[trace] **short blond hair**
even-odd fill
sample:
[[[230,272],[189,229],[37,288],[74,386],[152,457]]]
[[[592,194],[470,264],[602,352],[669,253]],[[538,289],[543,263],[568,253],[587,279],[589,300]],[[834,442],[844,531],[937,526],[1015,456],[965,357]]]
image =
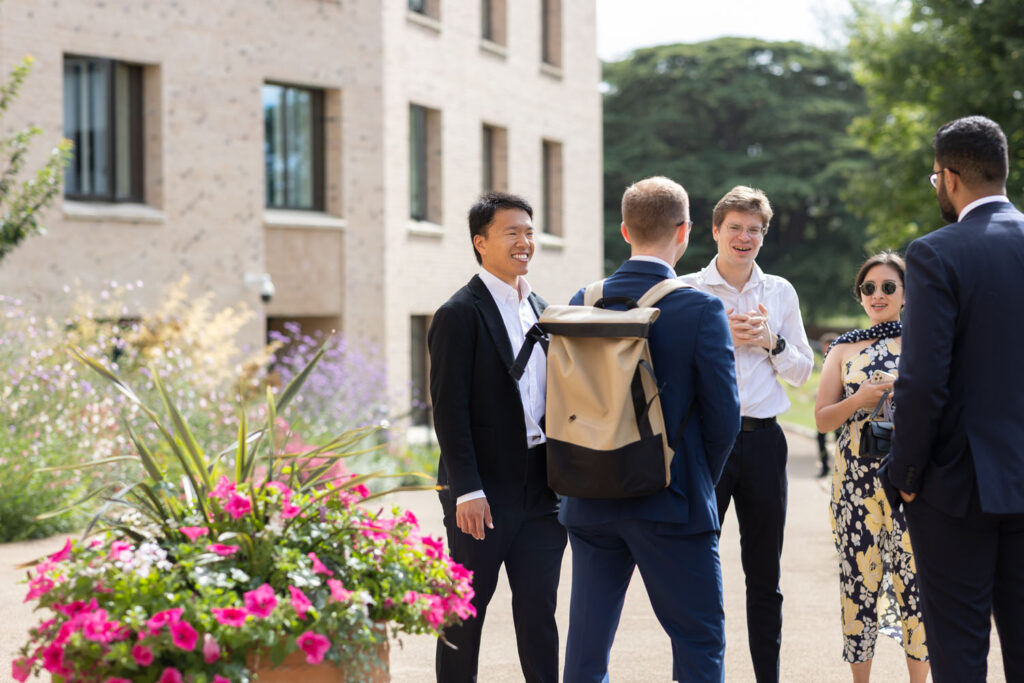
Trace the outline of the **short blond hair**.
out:
[[[764,192],[758,189],[747,186],[739,185],[734,187],[719,200],[713,211],[713,225],[720,228],[726,215],[732,211],[759,215],[762,221],[762,232],[767,232],[773,213],[770,203]]]
[[[689,202],[687,193],[683,187],[667,177],[657,176],[640,180],[626,189],[622,199],[622,217],[632,240],[642,244],[657,244],[668,239],[683,221],[689,220]]]

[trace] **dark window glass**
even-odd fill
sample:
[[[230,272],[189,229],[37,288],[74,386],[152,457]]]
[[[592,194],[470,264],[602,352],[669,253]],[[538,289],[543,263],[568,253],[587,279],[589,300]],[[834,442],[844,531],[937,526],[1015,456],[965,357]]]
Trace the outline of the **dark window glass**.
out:
[[[482,131],[482,190],[485,194],[495,189],[495,170],[494,166],[495,162],[494,156],[495,134],[494,128],[490,126],[484,125]]]
[[[64,134],[74,145],[72,160],[66,172],[65,193],[70,198],[107,201],[143,201],[142,67],[106,59],[82,57],[64,57]]]
[[[411,411],[412,425],[426,425],[430,424],[429,411],[428,356],[427,341],[427,333],[429,325],[429,317],[424,315],[413,315],[410,319],[410,374],[413,404]]]
[[[410,216],[416,220],[427,220],[428,208],[428,188],[427,179],[428,175],[427,152],[427,112],[424,107],[416,105],[410,105]]]
[[[426,0],[408,0],[408,8],[413,11],[421,13],[425,13],[426,9]]]
[[[492,41],[494,40],[493,14],[492,0],[481,0],[481,34],[483,38]]]
[[[323,91],[266,83],[261,92],[265,129],[265,154],[266,206],[271,208],[308,209],[323,209]]]

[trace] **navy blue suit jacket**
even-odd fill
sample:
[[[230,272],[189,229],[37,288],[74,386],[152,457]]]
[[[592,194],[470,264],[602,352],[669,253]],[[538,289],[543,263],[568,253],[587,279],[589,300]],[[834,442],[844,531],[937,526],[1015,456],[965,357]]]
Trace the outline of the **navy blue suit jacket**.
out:
[[[677,524],[675,531],[688,534],[717,530],[719,525],[714,487],[720,476],[739,429],[740,420],[733,348],[723,305],[717,297],[694,289],[686,289],[668,294],[656,305],[662,312],[650,331],[650,347],[653,366],[660,385],[664,384],[661,400],[669,442],[674,443],[684,415],[693,400],[696,404],[672,463],[670,487],[647,496],[615,500],[563,498],[559,519],[567,526],[596,524],[616,520],[638,519]],[[604,282],[604,296],[626,296],[638,300],[650,287],[675,274],[661,264],[629,260]],[[582,289],[571,299],[574,306],[583,303]]]
[[[932,506],[954,516],[964,516],[972,491],[976,486],[982,510],[991,513],[1024,513],[1024,232],[1024,216],[1007,201],[983,204],[969,212],[962,222],[948,225],[913,242],[907,250],[906,297],[899,376],[894,389],[898,404],[892,449],[887,467],[888,482],[906,492],[917,493]]]

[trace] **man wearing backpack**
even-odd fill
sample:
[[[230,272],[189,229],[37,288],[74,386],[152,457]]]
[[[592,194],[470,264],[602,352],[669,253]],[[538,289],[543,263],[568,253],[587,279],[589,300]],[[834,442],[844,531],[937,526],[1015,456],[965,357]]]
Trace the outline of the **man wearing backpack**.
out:
[[[763,191],[737,185],[720,200],[713,211],[713,235],[719,249],[715,258],[700,272],[683,276],[682,281],[719,298],[727,310],[735,358],[743,425],[716,488],[718,519],[723,521],[731,499],[735,499],[741,542],[741,561],[746,579],[748,642],[757,683],[778,681],[782,618],[782,596],[780,588],[780,566],[787,501],[787,441],[775,418],[791,406],[778,377],[797,387],[807,382],[813,367],[813,356],[802,323],[797,294],[788,280],[764,273],[755,263],[773,212]]]
[[[476,682],[482,624],[503,563],[509,580],[518,651],[524,679],[531,683],[558,683],[558,634],[554,615],[566,532],[557,519],[558,500],[547,484],[544,431],[546,369],[544,353],[534,353],[519,382],[508,373],[528,331],[547,304],[532,292],[524,277],[534,250],[531,206],[522,197],[492,192],[482,197],[469,211],[469,227],[475,256],[483,269],[436,311],[428,333],[431,395],[440,453],[438,480],[449,549],[452,557],[473,572],[475,617],[445,631],[445,639],[458,649],[438,639],[435,672],[439,683]]]
[[[669,293],[656,304],[661,313],[651,327],[649,339],[653,370],[662,389],[660,398],[669,444],[676,444],[669,487],[648,495],[615,499],[564,497],[558,519],[568,528],[573,557],[571,601],[564,681],[605,681],[610,652],[630,578],[638,566],[657,617],[670,638],[680,671],[690,680],[724,681],[724,616],[717,532],[719,527],[714,488],[739,427],[739,407],[728,322],[720,300],[690,287]],[[681,186],[667,178],[655,177],[638,182],[626,190],[622,202],[622,235],[631,246],[632,257],[604,282],[603,296],[638,299],[653,286],[675,276],[673,267],[687,247],[690,227],[688,195]],[[579,306],[585,297],[582,289],[571,302]],[[678,437],[692,403],[694,408]]]

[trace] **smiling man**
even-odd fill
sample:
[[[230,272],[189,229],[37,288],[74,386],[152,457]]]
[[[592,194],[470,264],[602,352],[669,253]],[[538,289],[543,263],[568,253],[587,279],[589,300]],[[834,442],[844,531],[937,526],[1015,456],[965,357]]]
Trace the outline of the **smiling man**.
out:
[[[737,185],[719,201],[713,212],[713,235],[718,247],[716,257],[700,272],[683,276],[682,281],[721,299],[727,312],[735,354],[736,372],[741,409],[741,429],[716,488],[718,518],[723,521],[731,500],[735,500],[741,541],[741,560],[746,579],[748,642],[757,682],[778,681],[783,599],[779,584],[788,488],[786,469],[788,445],[776,418],[791,406],[778,377],[797,387],[809,380],[814,358],[806,337],[794,288],[783,278],[765,274],[756,263],[773,211],[763,191]]]
[[[527,201],[515,195],[492,193],[483,196],[469,211],[469,226],[475,257],[483,269],[437,310],[428,334],[431,397],[440,452],[438,479],[450,554],[473,573],[475,617],[444,632],[454,648],[438,640],[436,663],[437,681],[448,683],[476,682],[480,639],[486,609],[495,589],[500,567],[504,564],[512,594],[512,609],[521,666],[526,682],[558,682],[558,634],[554,616],[562,556],[568,538],[557,518],[558,500],[547,484],[545,438],[542,426],[545,409],[546,355],[535,351],[518,383],[508,373],[527,333],[547,304],[532,291],[525,278],[534,250],[533,210]]]

